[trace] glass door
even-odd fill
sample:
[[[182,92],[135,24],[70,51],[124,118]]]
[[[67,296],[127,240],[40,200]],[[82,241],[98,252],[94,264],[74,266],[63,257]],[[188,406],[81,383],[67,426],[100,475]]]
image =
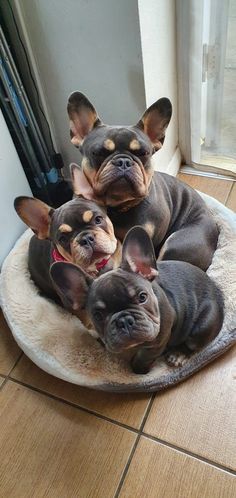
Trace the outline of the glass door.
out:
[[[185,96],[187,93],[189,99],[188,108],[180,97],[180,107],[182,107],[182,115],[188,114],[190,128],[182,131],[180,122],[180,135],[184,133],[189,135],[189,151],[182,153],[186,158],[186,162],[198,170],[236,177],[236,0],[177,0],[177,16],[188,28],[183,32],[178,32],[178,41],[179,59],[185,69],[185,75],[188,79],[188,87],[180,76],[179,85],[185,86]]]
[[[236,0],[213,0],[204,2],[204,13],[203,36],[205,39],[203,44],[202,101],[201,152],[201,163],[210,169],[217,168],[222,173],[236,173],[236,61]]]

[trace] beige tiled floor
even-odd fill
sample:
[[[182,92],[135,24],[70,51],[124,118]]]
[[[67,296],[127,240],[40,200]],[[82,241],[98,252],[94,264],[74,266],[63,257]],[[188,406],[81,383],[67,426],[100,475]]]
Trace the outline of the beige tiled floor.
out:
[[[179,386],[160,394],[156,397],[144,428],[144,432],[220,464],[232,469],[236,469],[236,354],[236,346],[222,357]],[[235,430],[235,437],[233,437],[232,430],[233,426]]]
[[[139,428],[150,399],[150,395],[144,394],[119,394],[105,393],[84,388],[67,383],[49,375],[38,368],[27,358],[23,356],[11,374],[12,378],[17,379],[25,384],[29,384],[43,391],[68,401],[78,406],[86,408],[92,411],[138,429]]]
[[[235,211],[236,211],[236,182],[235,182],[230,192],[227,202],[227,207]]]
[[[0,329],[1,333],[0,340],[0,374],[8,375],[11,370],[14,366],[16,362],[19,358],[21,354],[21,351],[14,340],[9,332],[7,324],[0,313]]]
[[[188,183],[191,187],[203,192],[214,197],[222,203],[226,204],[229,195],[232,188],[232,182],[227,180],[220,180],[213,178],[210,179],[206,177],[195,176],[193,175],[187,175],[182,173],[178,175],[179,179]]]
[[[89,496],[96,497],[113,497],[136,437],[135,434],[118,426],[83,412],[65,404],[53,400],[46,396],[8,381],[3,388],[1,393],[0,416],[0,441],[1,463],[0,470],[1,496],[6,498],[33,497],[37,498],[42,496],[59,497]]]
[[[1,454],[0,475],[0,498],[88,498],[167,498],[236,498],[236,373],[235,348],[184,383],[168,391],[152,396],[144,394],[134,395],[118,395],[93,391],[68,384],[50,376],[31,363],[21,352],[15,343],[5,322],[1,316],[0,321],[0,447]],[[230,182],[180,175],[182,179],[196,188],[214,196],[236,211],[236,185]]]
[[[234,477],[222,471],[204,463],[181,452],[141,437],[141,438],[131,463],[128,473],[121,491],[120,498],[201,498],[224,498],[235,497],[236,486]]]

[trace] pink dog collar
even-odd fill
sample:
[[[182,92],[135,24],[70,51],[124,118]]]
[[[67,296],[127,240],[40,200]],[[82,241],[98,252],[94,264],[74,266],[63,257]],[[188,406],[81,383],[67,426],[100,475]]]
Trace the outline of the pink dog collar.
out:
[[[54,262],[65,262],[67,261],[60,253],[55,247],[52,252],[52,258]],[[96,270],[99,271],[105,267],[108,262],[110,258],[105,258],[101,261],[99,262],[94,266],[96,266]]]
[[[52,257],[55,263],[56,262],[62,262],[60,261],[64,262],[67,261],[59,252],[55,247],[52,252]]]

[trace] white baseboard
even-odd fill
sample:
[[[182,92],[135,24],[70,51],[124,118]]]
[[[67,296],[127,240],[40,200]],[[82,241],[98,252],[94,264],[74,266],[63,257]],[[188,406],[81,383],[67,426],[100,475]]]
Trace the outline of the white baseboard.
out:
[[[179,147],[177,147],[172,158],[167,167],[166,173],[167,173],[173,176],[177,176],[178,173],[180,168],[182,159],[181,154]]]
[[[200,171],[202,170],[197,170],[197,169],[191,166],[186,165],[182,165],[180,171],[181,173],[189,175],[197,176],[201,176],[211,178],[221,179],[229,181],[234,181],[235,183],[236,179],[235,176],[224,175],[215,173]]]

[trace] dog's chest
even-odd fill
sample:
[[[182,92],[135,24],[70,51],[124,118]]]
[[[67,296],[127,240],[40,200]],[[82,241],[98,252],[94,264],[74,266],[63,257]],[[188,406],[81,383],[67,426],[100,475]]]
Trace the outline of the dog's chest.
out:
[[[150,237],[153,241],[155,247],[161,243],[165,236],[169,225],[169,211],[163,202],[160,206],[154,195],[150,195],[136,206],[126,211],[119,210],[115,208],[108,208],[108,214],[113,224],[116,237],[122,241],[129,230],[135,226],[142,226],[147,232]]]

